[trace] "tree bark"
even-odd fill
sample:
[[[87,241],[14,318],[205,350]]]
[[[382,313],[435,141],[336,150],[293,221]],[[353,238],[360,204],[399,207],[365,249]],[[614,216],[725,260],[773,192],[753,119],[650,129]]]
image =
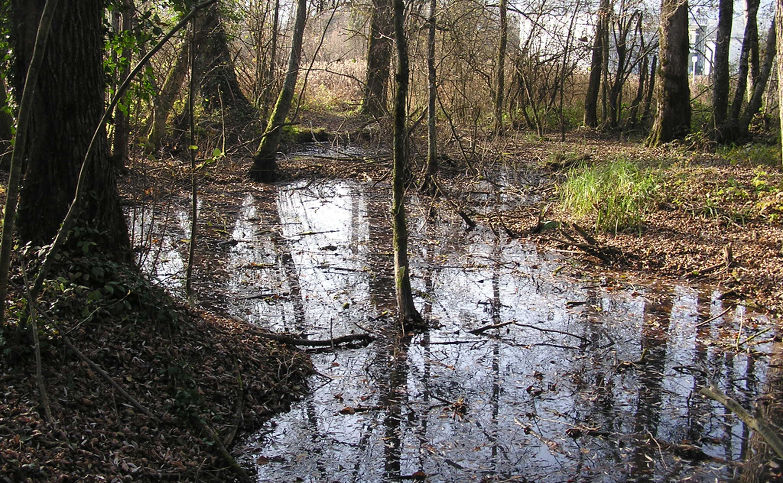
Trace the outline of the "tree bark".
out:
[[[5,79],[0,73],[0,169],[6,170],[9,169],[10,156],[8,155],[11,147],[11,140],[13,136],[14,119],[9,106],[9,99]]]
[[[129,114],[131,97],[128,93],[120,104],[115,110],[114,117],[114,132],[112,142],[112,152],[111,156],[112,162],[117,168],[124,168],[128,155],[128,150],[130,131],[130,119]],[[135,9],[132,0],[124,0],[122,4],[122,8],[118,13],[121,25],[118,31],[129,32],[133,29],[135,21]],[[119,85],[128,75],[131,68],[132,48],[123,48],[121,56],[124,58],[123,65],[118,74],[116,85]]]
[[[370,24],[368,38],[366,81],[361,109],[362,114],[377,117],[383,116],[387,111],[387,90],[389,75],[389,67],[391,63],[393,27],[392,23],[393,11],[390,0],[373,0],[373,5],[370,16]]]
[[[584,126],[595,128],[598,126],[598,120],[597,109],[603,63],[603,48],[604,30],[606,27],[606,17],[608,10],[609,0],[601,0],[601,2],[597,16],[595,36],[593,43],[590,72],[585,101]]]
[[[494,121],[495,119],[494,131],[496,135],[501,135],[503,130],[503,111],[505,83],[505,62],[508,33],[507,10],[507,0],[500,0],[499,8],[500,14],[499,38],[496,62],[496,89],[494,102],[495,106]]]
[[[270,117],[262,140],[256,153],[248,175],[252,180],[262,182],[273,182],[277,176],[277,170],[276,155],[282,133],[282,129],[291,106],[298,76],[307,11],[307,0],[297,0],[297,5],[291,51],[285,80],[273,111]]]
[[[657,56],[653,55],[649,71],[647,90],[645,97],[644,105],[642,111],[641,125],[646,128],[650,123],[651,109],[653,96],[655,89],[655,83],[657,68]]]
[[[776,49],[779,61],[777,63],[778,101],[779,106],[783,105],[782,100],[783,102],[783,63],[779,60],[783,58],[783,0],[776,0],[775,21],[780,27],[776,29]],[[780,130],[781,138],[781,158],[783,161],[783,109],[779,109]]]
[[[56,233],[73,198],[83,157],[104,110],[103,29],[104,4],[102,0],[63,0],[55,15],[32,108],[25,180],[20,194],[19,221],[19,235],[22,240],[42,245],[50,242]],[[78,225],[95,230],[96,249],[115,259],[126,260],[130,251],[125,221],[120,208],[114,170],[110,166],[105,132],[100,135],[90,161],[85,186],[89,194],[81,205]],[[15,46],[17,90],[22,92],[25,73],[32,54],[31,49],[44,0],[14,0],[12,5]]]
[[[437,90],[436,81],[435,49],[436,33],[436,16],[437,0],[430,0],[428,24],[427,57],[428,79],[428,111],[427,115],[428,137],[428,146],[425,175],[422,188],[426,192],[434,194],[436,190],[434,179],[438,169],[437,152],[436,113]]]
[[[161,147],[162,141],[166,133],[166,124],[178,95],[181,90],[188,69],[190,46],[190,42],[184,41],[177,56],[177,60],[168,73],[160,92],[154,102],[153,111],[150,117],[148,129],[147,145],[148,149],[155,151]]]
[[[726,121],[728,110],[728,102],[730,83],[730,68],[729,63],[730,45],[733,16],[733,6],[734,0],[719,0],[719,12],[718,27],[716,38],[713,78],[713,98],[712,102],[713,114],[713,127],[716,131],[720,129]]]
[[[240,113],[249,114],[254,112],[252,105],[245,96],[240,87],[238,82],[232,57],[228,49],[228,40],[220,16],[218,4],[209,7],[199,14],[194,21],[196,36],[195,44],[194,74],[199,81],[202,103],[207,112],[211,112],[221,108],[221,100],[224,107],[235,110]]]
[[[647,140],[648,146],[656,146],[677,139],[684,138],[690,131],[691,115],[690,94],[688,80],[688,60],[689,56],[688,35],[688,1],[672,0],[662,0],[660,28],[660,67],[658,71],[658,97],[656,118],[650,135]]]
[[[757,44],[755,48],[757,50],[758,39],[757,16],[760,0],[747,0],[746,28],[744,34],[738,69],[738,80],[731,108],[729,123],[736,124],[740,115],[747,88],[747,84],[751,52],[754,50],[753,43]]]
[[[747,138],[750,124],[754,117],[760,110],[769,77],[770,76],[775,56],[776,34],[776,27],[774,18],[768,32],[765,47],[764,61],[757,76],[753,79],[754,83],[751,97],[739,121],[739,133],[741,138]]]
[[[409,65],[407,41],[404,30],[404,0],[393,0],[394,14],[394,33],[397,54],[396,87],[394,102],[394,127],[392,189],[392,216],[395,288],[399,320],[402,331],[421,325],[422,319],[414,305],[410,280],[410,267],[408,257],[408,234],[406,220],[404,197],[408,166],[406,112],[406,107],[409,79]]]

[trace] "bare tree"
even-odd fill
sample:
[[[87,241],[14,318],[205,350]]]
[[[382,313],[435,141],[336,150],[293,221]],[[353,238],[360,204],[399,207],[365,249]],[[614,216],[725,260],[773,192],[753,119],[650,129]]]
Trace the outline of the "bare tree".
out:
[[[297,0],[297,4],[291,50],[285,81],[279,95],[274,109],[268,121],[264,135],[254,157],[253,163],[247,176],[256,181],[267,182],[273,181],[277,175],[276,153],[280,143],[283,127],[291,106],[295,90],[301,57],[302,45],[307,13],[307,0]]]
[[[423,319],[416,309],[413,300],[410,279],[410,266],[408,258],[408,234],[405,210],[405,187],[408,169],[407,135],[406,118],[407,120],[406,106],[410,73],[407,40],[404,28],[404,0],[393,0],[394,14],[394,33],[397,54],[396,87],[394,102],[394,128],[393,161],[392,217],[395,285],[399,322],[403,331],[423,325]]]

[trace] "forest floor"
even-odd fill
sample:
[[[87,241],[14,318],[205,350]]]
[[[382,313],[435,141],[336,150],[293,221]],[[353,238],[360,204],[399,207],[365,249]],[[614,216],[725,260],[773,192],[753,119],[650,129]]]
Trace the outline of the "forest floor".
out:
[[[267,339],[262,332],[245,324],[171,302],[166,296],[126,273],[109,276],[118,267],[74,254],[60,272],[63,278],[50,285],[49,295],[40,303],[48,314],[40,319],[42,378],[47,388],[54,424],[46,423],[36,383],[34,353],[24,341],[0,340],[3,364],[0,370],[0,481],[48,480],[226,480],[232,472],[218,447],[229,447],[239,432],[250,429],[306,391],[306,378],[311,369],[306,356]],[[513,132],[499,139],[464,132],[460,144],[443,132],[440,181],[441,196],[431,201],[436,210],[461,212],[465,219],[538,245],[540,249],[565,252],[601,270],[630,277],[662,277],[717,287],[729,298],[777,317],[783,309],[783,174],[778,166],[760,163],[740,149],[722,155],[675,145],[654,149],[585,131],[574,131],[562,143]],[[646,208],[641,229],[616,233],[597,230],[591,216],[577,218],[559,207],[559,187],[573,163],[600,164],[623,157],[660,169],[659,188],[653,203]],[[391,126],[349,116],[309,113],[300,126],[326,129],[334,146],[358,146],[370,154],[345,157],[290,157],[280,161],[281,180],[320,178],[352,178],[380,185],[390,178],[391,159],[384,134]],[[127,204],[173,195],[186,196],[190,186],[189,163],[176,154],[152,161],[133,160],[119,183]],[[229,155],[202,165],[198,179],[201,202],[232,203],[252,186],[245,178],[251,152],[247,141],[244,147],[226,149]],[[491,204],[478,211],[467,200],[486,180],[523,202]],[[414,173],[420,173],[425,144],[419,127],[413,131]],[[23,301],[21,273],[15,273],[15,300]],[[501,167],[520,176],[493,179]],[[13,315],[23,309],[21,301],[11,308]],[[125,280],[109,288],[108,280]]]

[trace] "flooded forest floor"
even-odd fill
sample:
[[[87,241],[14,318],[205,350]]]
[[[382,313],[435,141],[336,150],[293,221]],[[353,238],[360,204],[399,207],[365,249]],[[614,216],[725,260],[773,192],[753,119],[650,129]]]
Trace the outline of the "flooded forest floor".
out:
[[[119,179],[136,261],[154,286],[129,303],[143,307],[128,321],[123,298],[47,330],[52,341],[62,332],[158,417],[150,418],[120,395],[85,360],[44,340],[45,378],[52,387],[53,412],[75,416],[61,427],[47,427],[38,411],[31,352],[21,353],[26,378],[4,367],[0,461],[9,481],[97,475],[130,479],[199,479],[221,481],[233,473],[215,449],[215,433],[257,481],[394,481],[404,479],[436,481],[615,481],[748,479],[760,467],[768,478],[780,477],[780,469],[758,437],[722,405],[700,395],[699,389],[712,386],[773,422],[779,421],[783,369],[779,315],[783,309],[783,176],[779,169],[673,145],[653,150],[582,131],[570,132],[566,141],[535,140],[516,132],[497,140],[463,132],[459,142],[444,131],[437,198],[419,192],[415,181],[408,191],[412,283],[417,306],[430,325],[423,333],[399,334],[394,319],[390,202],[391,155],[386,138],[391,126],[356,118],[308,114],[279,160],[281,181],[267,186],[246,181],[253,136],[238,139],[223,155],[200,160],[196,180],[199,201],[192,298],[184,296],[190,221],[191,172],[184,148],[175,144],[156,157],[137,155]],[[661,169],[661,189],[638,230],[609,234],[559,208],[559,186],[576,163],[597,165],[622,157]],[[51,301],[54,314],[70,313],[91,294],[75,291]],[[419,180],[426,143],[415,130],[411,139],[414,180]],[[95,274],[88,258],[71,260],[73,271]],[[218,133],[209,130],[201,153],[222,145]],[[182,429],[195,419],[209,424],[216,432]],[[159,292],[164,289],[181,301],[174,310]]]
[[[310,348],[317,375],[310,380],[311,392],[288,412],[273,419],[235,450],[243,462],[254,467],[260,480],[287,479],[359,481],[402,478],[459,479],[606,480],[735,478],[744,474],[742,462],[754,455],[773,476],[777,470],[742,423],[721,405],[699,395],[699,388],[713,385],[748,407],[775,413],[778,396],[783,232],[779,223],[781,170],[675,146],[653,150],[584,132],[570,133],[566,142],[532,140],[518,133],[494,140],[467,136],[442,143],[438,197],[423,195],[411,184],[408,203],[413,281],[417,303],[432,327],[427,333],[394,338],[390,221],[388,216],[391,155],[378,123],[330,118],[302,122],[302,126],[327,127],[329,141],[290,145],[280,159],[280,181],[274,185],[251,185],[245,180],[249,152],[220,159],[199,172],[199,238],[194,283],[199,304],[298,341],[358,337],[371,345],[341,349]],[[591,219],[577,219],[558,207],[558,186],[574,163],[598,164],[622,157],[660,168],[662,189],[639,230],[609,234],[593,228]],[[132,172],[134,236],[149,246],[146,262],[156,277],[173,291],[182,291],[183,243],[187,239],[189,170],[181,160],[136,165]],[[420,174],[424,141],[413,136],[414,178]]]

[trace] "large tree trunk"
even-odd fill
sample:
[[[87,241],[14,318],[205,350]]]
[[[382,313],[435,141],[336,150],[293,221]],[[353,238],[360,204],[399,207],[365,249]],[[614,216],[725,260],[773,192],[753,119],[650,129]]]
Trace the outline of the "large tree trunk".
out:
[[[88,145],[104,109],[103,32],[104,5],[102,0],[61,0],[54,18],[42,70],[39,77],[29,130],[26,175],[21,193],[18,221],[20,239],[36,244],[48,244],[56,233],[74,195],[79,170]],[[129,242],[116,188],[115,170],[110,168],[106,135],[102,131],[92,155],[85,185],[88,193],[81,208],[79,224],[97,231],[95,248],[116,259],[126,260],[129,253]],[[16,88],[22,93],[25,72],[30,60],[39,17],[44,4],[44,0],[14,0],[12,4],[15,47]]]
[[[277,175],[276,153],[279,146],[282,133],[282,129],[291,106],[297,81],[307,12],[307,0],[297,0],[297,5],[291,51],[285,80],[274,109],[267,124],[264,136],[257,150],[248,175],[252,180],[263,182],[273,182]]]
[[[690,131],[691,115],[690,94],[688,80],[688,62],[689,58],[688,39],[688,1],[672,0],[662,0],[660,28],[660,67],[658,71],[658,97],[656,118],[650,135],[647,140],[647,145],[656,146],[677,139],[684,138]]]
[[[373,0],[373,5],[370,16],[370,24],[368,38],[366,81],[361,109],[362,114],[379,117],[387,113],[387,90],[389,75],[389,69],[392,52],[392,41],[393,29],[392,20],[393,14],[390,0]]]
[[[409,77],[409,64],[407,42],[404,30],[404,0],[394,0],[394,32],[397,53],[396,90],[394,101],[394,128],[392,188],[392,217],[395,284],[399,321],[403,331],[421,325],[422,319],[414,305],[410,280],[410,267],[408,257],[408,234],[406,220],[404,199],[408,168],[406,113],[406,107]]]
[[[730,82],[730,70],[729,61],[730,45],[733,15],[733,6],[734,0],[720,0],[719,7],[719,17],[714,60],[713,83],[713,98],[712,102],[713,114],[713,128],[718,132],[725,122],[727,117]]]
[[[185,40],[182,44],[175,63],[170,70],[165,80],[160,92],[154,102],[153,111],[149,119],[147,144],[148,148],[154,151],[160,148],[163,139],[166,133],[166,123],[181,89],[188,70],[189,54],[190,41]]]
[[[584,125],[588,127],[594,128],[598,126],[598,120],[597,109],[603,63],[603,47],[604,31],[606,28],[606,17],[608,9],[608,0],[601,0],[601,4],[598,12],[594,42],[593,43],[589,80],[586,95],[585,102]]]
[[[203,105],[208,112],[220,109],[221,105],[239,112],[249,114],[255,111],[241,90],[237,79],[232,57],[228,49],[228,41],[220,16],[218,5],[212,5],[198,15],[195,20],[196,44],[195,49],[194,74],[199,83]]]
[[[503,128],[503,111],[505,83],[505,60],[508,34],[507,13],[507,0],[500,0],[499,8],[500,14],[499,38],[496,62],[496,87],[494,103],[495,104],[494,121],[495,121],[494,130],[496,135],[502,134]]]

